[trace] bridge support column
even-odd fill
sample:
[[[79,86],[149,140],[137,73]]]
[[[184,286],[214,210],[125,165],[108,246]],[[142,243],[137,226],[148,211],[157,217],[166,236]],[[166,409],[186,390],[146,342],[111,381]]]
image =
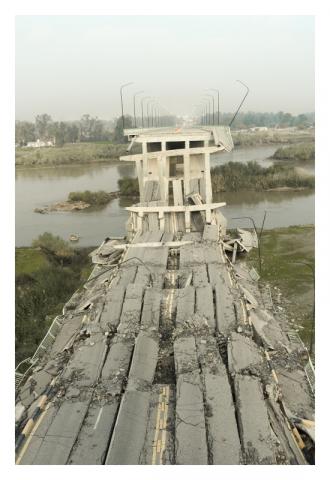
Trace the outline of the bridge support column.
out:
[[[189,140],[185,140],[185,150],[188,152],[184,154],[184,197],[186,197],[190,192],[190,161],[189,144]]]
[[[189,210],[185,210],[185,227],[186,233],[190,233],[191,231],[191,212]]]

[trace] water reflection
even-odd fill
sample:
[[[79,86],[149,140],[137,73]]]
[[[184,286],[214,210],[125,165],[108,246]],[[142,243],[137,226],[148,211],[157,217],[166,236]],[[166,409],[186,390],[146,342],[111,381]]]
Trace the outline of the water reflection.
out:
[[[117,183],[119,178],[136,175],[134,166],[128,163],[119,164],[104,164],[69,166],[49,168],[17,169],[16,174],[16,246],[30,245],[32,240],[42,233],[48,231],[67,239],[73,233],[80,235],[79,245],[83,246],[98,245],[105,237],[111,235],[116,236],[125,234],[125,224],[129,213],[124,209],[134,202],[129,198],[114,199],[104,208],[86,211],[54,213],[42,215],[33,212],[34,208],[66,199],[70,191],[95,190],[113,191],[118,189]],[[267,228],[297,224],[314,223],[314,193],[306,191],[288,192],[251,192],[231,192],[214,195],[214,201],[227,201],[227,206],[223,208],[223,213],[229,220],[229,227],[233,223],[229,218],[246,215],[253,216],[257,223],[262,219],[264,210],[268,211]],[[215,156],[212,160],[213,165],[219,162],[256,160],[262,162],[278,148],[274,146],[259,147],[237,150],[231,153]]]

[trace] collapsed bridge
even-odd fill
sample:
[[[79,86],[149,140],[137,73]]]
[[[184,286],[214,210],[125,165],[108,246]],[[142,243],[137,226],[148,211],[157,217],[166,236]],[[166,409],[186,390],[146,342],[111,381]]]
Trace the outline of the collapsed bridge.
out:
[[[312,387],[305,367],[309,359],[305,348],[289,331],[283,319],[278,317],[264,291],[258,288],[258,275],[243,262],[235,262],[226,255],[230,249],[222,203],[213,203],[210,172],[210,153],[234,148],[228,127],[210,127],[201,129],[134,129],[125,131],[132,143],[142,143],[142,154],[125,156],[123,161],[135,161],[140,190],[140,203],[128,208],[127,236],[121,240],[106,239],[91,255],[95,267],[83,289],[77,291],[65,306],[62,315],[55,319],[54,326],[32,360],[28,374],[20,382],[16,398],[17,464],[306,464],[311,461],[314,444],[314,407]],[[250,251],[256,240],[250,233],[242,230],[237,251]]]

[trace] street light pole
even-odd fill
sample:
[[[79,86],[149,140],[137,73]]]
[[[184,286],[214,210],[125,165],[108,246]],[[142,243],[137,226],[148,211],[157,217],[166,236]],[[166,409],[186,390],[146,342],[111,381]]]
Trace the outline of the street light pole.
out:
[[[144,93],[144,91],[140,91],[136,92],[133,96],[133,100],[134,116],[134,122],[135,128],[137,128],[136,113],[136,96],[142,93]]]
[[[210,125],[211,123],[211,103],[209,99],[203,99],[207,102],[208,110],[208,118],[206,123]]]
[[[209,94],[206,94],[206,96],[207,96],[211,98],[212,98],[213,108],[213,126],[215,122],[215,116],[214,101],[214,96]]]
[[[150,98],[150,96],[146,96],[148,97],[143,97],[141,100],[141,114],[142,124],[142,128],[144,128],[144,118],[143,103],[144,101]]]
[[[122,118],[123,132],[125,127],[124,116],[123,99],[123,97],[122,92],[124,88],[128,86],[133,84],[133,82],[129,82],[129,83],[124,84],[120,86],[120,92],[121,104]]]
[[[214,88],[208,90],[213,91],[217,93],[217,110],[218,108],[217,113],[218,121],[218,125],[220,125],[220,107],[219,109],[220,104],[219,100],[220,96],[219,91],[218,89],[212,89]]]

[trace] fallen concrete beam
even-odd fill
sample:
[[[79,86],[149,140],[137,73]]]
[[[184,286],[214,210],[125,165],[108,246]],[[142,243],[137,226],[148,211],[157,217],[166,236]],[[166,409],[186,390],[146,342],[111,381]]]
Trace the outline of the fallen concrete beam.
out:
[[[115,422],[119,404],[119,400],[112,399],[110,403],[103,404],[95,403],[90,406],[88,412],[78,436],[75,444],[70,454],[67,464],[82,465],[102,465],[105,459],[111,434]]]
[[[277,322],[272,315],[271,315],[266,311],[259,308],[256,308],[250,311],[250,319],[252,323],[255,339],[267,349],[273,349],[280,348],[284,346],[289,347],[289,343],[287,338]]]
[[[208,453],[204,413],[204,407],[201,383],[199,374],[195,372],[177,376],[176,413],[175,444],[175,452],[176,464],[181,465],[204,465],[208,464]]]
[[[128,340],[116,338],[114,343],[112,343],[101,373],[101,381],[108,393],[109,393],[113,396],[121,394],[124,381],[127,377],[133,351],[134,347],[134,340]]]
[[[51,424],[45,434],[33,460],[31,463],[37,465],[63,465],[67,463],[70,453],[78,435],[89,406],[90,398],[87,397],[86,400],[72,402],[66,401],[61,405]]]
[[[215,286],[215,292],[216,314],[217,329],[222,335],[228,336],[231,331],[235,328],[236,321],[236,317],[235,312],[232,295],[227,285],[223,282],[218,282]]]
[[[257,378],[249,376],[240,375],[236,375],[234,383],[235,387],[236,405],[237,415],[240,432],[240,436],[243,448],[246,464],[272,464],[276,463],[273,451],[271,434],[267,410],[260,382]]]
[[[125,334],[129,334],[133,335],[138,333],[140,322],[140,318],[142,305],[143,291],[143,286],[136,284],[129,284],[126,289],[126,293],[125,300],[123,305],[120,323],[117,329],[118,333]]]
[[[192,286],[188,286],[185,288],[179,289],[177,293],[177,305],[176,324],[181,325],[185,322],[189,321],[194,312],[195,306],[195,290]]]
[[[143,308],[141,320],[141,329],[145,331],[151,331],[149,332],[158,331],[159,327],[160,314],[161,294],[159,290],[151,289],[147,289],[144,296]]]
[[[84,342],[74,353],[64,371],[62,378],[66,381],[71,381],[74,377],[74,387],[78,389],[82,387],[88,387],[94,385],[100,374],[107,349],[106,338],[102,333],[96,333],[87,338]]]
[[[195,371],[199,371],[199,367],[196,349],[195,339],[192,335],[188,337],[183,337],[177,338],[174,342],[174,350],[175,368],[177,376],[184,373]]]
[[[235,410],[231,391],[225,367],[218,364],[218,374],[206,373],[204,376],[206,411],[206,422],[208,435],[208,440],[210,451],[210,456],[213,465],[234,465],[240,463],[241,449],[235,415]]]
[[[211,330],[214,330],[216,325],[215,321],[214,308],[213,295],[213,291],[211,285],[207,283],[207,285],[196,288],[196,313],[202,316],[206,320],[208,325]]]
[[[115,465],[135,465],[139,464],[143,449],[145,440],[147,426],[150,397],[150,391],[127,390],[125,393],[119,409],[117,420],[113,433],[109,449],[105,463]]]
[[[154,376],[157,364],[158,356],[158,340],[150,337],[144,332],[140,332],[136,340],[136,342],[129,375],[129,381],[141,381],[149,383],[152,383]]]
[[[125,286],[115,286],[110,289],[106,296],[103,310],[100,318],[100,322],[103,327],[117,328],[120,320],[125,293]]]

